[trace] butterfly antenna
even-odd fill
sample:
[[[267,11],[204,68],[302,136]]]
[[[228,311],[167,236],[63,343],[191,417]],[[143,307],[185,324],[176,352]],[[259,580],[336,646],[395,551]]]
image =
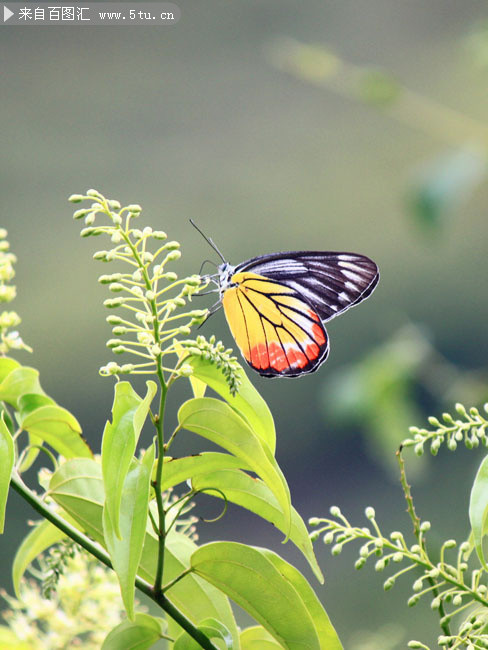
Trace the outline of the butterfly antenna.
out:
[[[200,329],[207,321],[222,305],[220,300],[214,304],[208,311],[207,315],[204,321],[199,326],[197,329]]]
[[[203,261],[199,271],[199,275],[201,275],[203,268],[206,263],[208,263],[216,267],[217,269],[217,265],[211,260],[207,259]],[[209,275],[208,277],[210,277]]]
[[[202,236],[216,252],[224,263],[226,262],[226,261],[222,254],[215,244],[212,239],[206,236],[200,228],[196,225],[194,221],[190,218],[189,220],[192,225]]]

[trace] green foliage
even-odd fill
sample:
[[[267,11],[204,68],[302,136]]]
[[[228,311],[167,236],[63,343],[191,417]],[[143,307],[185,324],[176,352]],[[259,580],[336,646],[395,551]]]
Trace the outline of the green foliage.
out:
[[[102,650],[121,650],[124,648],[135,648],[138,650],[145,650],[151,648],[156,642],[162,638],[167,638],[165,633],[167,628],[167,624],[165,620],[159,617],[154,617],[144,613],[137,613],[134,618],[134,621],[127,620],[122,622],[113,629],[105,639],[102,646]]]
[[[6,425],[3,416],[0,419],[0,457],[2,460],[2,469],[0,473],[0,533],[3,533],[4,528],[5,512],[11,475],[14,464],[14,445],[11,433]]]
[[[195,572],[219,588],[250,613],[285,648],[292,650],[306,647],[311,650],[334,650],[342,647],[323,608],[308,584],[301,574],[277,555],[270,551],[229,542],[215,542],[201,547],[192,555],[192,567]]]
[[[288,487],[283,475],[268,447],[263,445],[259,438],[242,417],[232,409],[224,402],[211,398],[195,398],[186,402],[180,409],[178,413],[178,420],[181,427],[194,432],[221,446],[242,461],[265,482],[278,501],[285,516],[287,538],[291,524],[290,496]]]
[[[379,572],[395,567],[383,584],[385,591],[390,590],[399,578],[412,571],[415,576],[412,586],[413,593],[408,602],[409,607],[415,606],[420,600],[430,599],[430,608],[438,612],[441,631],[437,641],[441,647],[477,650],[488,647],[488,569],[483,552],[483,539],[488,533],[486,524],[488,509],[488,456],[483,459],[472,487],[469,508],[471,531],[468,539],[459,544],[455,539],[449,539],[442,543],[438,555],[430,550],[427,542],[431,525],[429,521],[423,521],[417,516],[411,490],[406,478],[403,450],[412,446],[417,455],[422,455],[426,443],[435,455],[444,441],[450,450],[455,450],[458,443],[463,441],[470,450],[481,444],[488,445],[485,430],[488,422],[475,407],[468,410],[461,404],[456,404],[456,412],[462,419],[456,419],[446,412],[442,416],[444,423],[434,416],[428,419],[433,429],[411,428],[415,438],[404,440],[397,454],[400,477],[413,530],[413,540],[408,543],[402,531],[394,531],[386,535],[381,530],[372,507],[366,508],[366,516],[370,523],[367,527],[353,526],[336,505],[329,510],[333,518],[313,518],[309,524],[319,528],[311,534],[313,541],[322,536],[324,543],[332,545],[332,556],[340,554],[344,546],[352,542],[361,544],[355,568],[359,570],[370,560],[374,560],[375,571]],[[429,649],[421,641],[410,641],[407,647]],[[483,408],[488,413],[488,403]],[[478,555],[472,554],[475,547]]]
[[[271,551],[235,543],[215,542],[198,548],[195,524],[198,520],[191,512],[200,492],[224,501],[238,504],[279,528],[302,552],[319,580],[323,582],[303,520],[291,504],[289,488],[275,458],[276,436],[272,414],[233,355],[215,337],[188,339],[192,327],[202,323],[206,310],[188,310],[187,301],[205,285],[199,275],[180,278],[166,266],[180,258],[179,243],[167,240],[165,233],[131,225],[142,210],[137,204],[124,207],[91,189],[84,195],[71,196],[72,202],[92,201],[90,208],[76,210],[74,217],[86,219],[82,237],[108,236],[115,247],[95,253],[96,260],[121,263],[125,271],[102,275],[99,281],[118,297],[104,301],[108,309],[124,311],[124,317],[112,313],[107,320],[113,327],[108,346],[116,354],[131,354],[136,361],[120,365],[111,361],[100,369],[102,375],[116,378],[112,415],[104,429],[100,456],[94,456],[82,438],[79,422],[41,389],[38,372],[6,357],[0,359],[0,400],[3,410],[0,425],[0,457],[4,470],[0,484],[0,506],[4,506],[10,483],[43,517],[21,544],[13,565],[13,579],[17,597],[24,597],[25,571],[35,571],[54,601],[62,580],[68,580],[75,543],[115,572],[127,620],[116,619],[104,634],[103,649],[148,648],[162,638],[175,650],[268,648],[340,650],[342,646],[327,615],[306,579],[293,567]],[[179,458],[168,456],[175,437],[194,432],[222,449]],[[167,398],[175,381],[188,381],[194,396],[179,407],[177,427],[168,431],[165,416]],[[23,475],[43,450],[53,469],[42,468],[39,475],[40,497],[26,485]],[[256,619],[261,625],[239,632],[229,597]],[[164,611],[164,619],[140,611],[134,594],[137,587]],[[119,375],[150,374],[145,397],[140,397],[128,381],[119,381]],[[153,428],[154,440],[147,449],[137,449],[143,427]],[[218,397],[204,397],[208,386]],[[40,571],[31,567],[37,561]]]

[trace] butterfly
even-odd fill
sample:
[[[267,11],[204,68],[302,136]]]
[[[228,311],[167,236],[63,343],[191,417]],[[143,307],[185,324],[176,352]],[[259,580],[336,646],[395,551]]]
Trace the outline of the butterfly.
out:
[[[363,255],[341,252],[301,251],[281,252],[258,256],[233,266],[226,261],[211,239],[206,237],[192,222],[223,260],[215,275],[206,277],[217,284],[221,300],[209,312],[222,306],[231,332],[246,362],[263,377],[299,377],[317,370],[329,354],[329,337],[323,324],[369,297],[378,283],[379,271],[375,262]]]

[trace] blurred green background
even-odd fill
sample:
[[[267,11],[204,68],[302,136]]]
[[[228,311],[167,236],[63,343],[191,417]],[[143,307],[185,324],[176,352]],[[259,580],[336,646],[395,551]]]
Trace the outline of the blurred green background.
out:
[[[374,505],[385,530],[410,529],[392,462],[397,443],[408,434],[407,425],[423,425],[426,414],[453,408],[454,402],[481,403],[487,399],[487,215],[486,151],[488,147],[488,8],[478,0],[433,0],[429,2],[384,0],[293,3],[289,0],[234,2],[179,0],[183,18],[172,27],[3,27],[0,34],[2,143],[0,186],[3,225],[18,259],[16,309],[24,319],[20,332],[35,354],[19,353],[20,360],[40,369],[44,389],[77,416],[91,445],[97,450],[112,400],[112,381],[98,377],[98,368],[111,358],[104,344],[110,333],[101,304],[107,293],[95,280],[106,268],[90,258],[103,243],[81,240],[66,196],[93,187],[125,203],[142,203],[144,223],[163,230],[182,243],[181,272],[195,273],[212,252],[187,220],[191,217],[214,239],[231,263],[260,254],[289,249],[344,250],[367,254],[380,264],[382,279],[372,299],[329,325],[332,353],[319,372],[299,380],[253,379],[274,413],[278,434],[278,459],[288,479],[296,508],[305,517],[324,514],[335,503],[360,526],[365,505]],[[319,542],[316,551],[326,574],[326,587],[315,584],[346,648],[356,650],[404,648],[411,637],[433,644],[439,627],[426,602],[413,611],[405,608],[410,582],[383,594],[383,576],[353,570],[356,550],[334,559]],[[420,515],[431,520],[439,539],[466,536],[469,488],[483,451],[441,452],[436,460],[408,458]],[[233,507],[222,522],[200,525],[200,539],[225,538],[274,547],[313,579],[301,558],[270,527]],[[7,531],[1,541],[1,583],[9,590],[11,558],[34,514],[12,493],[8,507]],[[233,343],[221,311],[201,329]],[[196,448],[191,438],[183,451]],[[208,295],[197,306],[212,304]]]

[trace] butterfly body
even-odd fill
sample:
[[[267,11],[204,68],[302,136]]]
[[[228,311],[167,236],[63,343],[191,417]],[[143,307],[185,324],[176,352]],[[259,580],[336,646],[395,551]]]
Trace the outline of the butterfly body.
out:
[[[231,331],[247,363],[264,377],[296,377],[315,371],[326,360],[329,350],[328,336],[324,323],[368,297],[374,289],[379,279],[378,266],[367,257],[351,253],[292,251],[255,257],[235,266],[225,262],[218,267],[220,299]]]

